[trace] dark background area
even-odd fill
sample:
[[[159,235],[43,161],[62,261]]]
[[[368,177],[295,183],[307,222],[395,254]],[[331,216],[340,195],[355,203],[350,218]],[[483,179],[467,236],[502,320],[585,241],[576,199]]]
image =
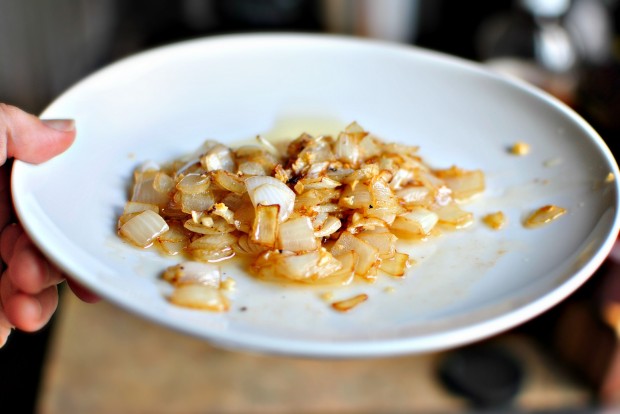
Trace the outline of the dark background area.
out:
[[[0,0],[0,43],[0,101],[19,106],[33,113],[41,112],[48,103],[79,79],[106,64],[138,51],[181,40],[205,36],[241,32],[278,31],[326,32],[327,28],[323,18],[322,2],[309,0],[261,0],[177,1],[159,0],[54,2],[54,7],[41,1],[26,5],[18,0]],[[472,60],[482,60],[479,46],[481,27],[497,15],[518,16],[513,1],[476,2],[420,0],[416,29],[407,42]],[[599,3],[605,7],[613,24],[609,59],[601,62],[580,62],[578,84],[569,103],[597,128],[615,153],[620,129],[620,78],[613,46],[617,41],[618,9],[613,1]],[[43,330],[34,334],[14,332],[5,347],[0,350],[0,412],[30,412],[34,410],[46,348],[53,326],[53,321]],[[562,304],[518,329],[538,339],[554,353],[554,342],[558,339],[550,329],[563,317],[566,304]],[[586,302],[588,309],[598,306],[598,296],[612,265],[605,265],[589,283],[569,299],[567,303]],[[43,61],[40,56],[50,33],[58,33],[57,29],[65,32],[59,39],[72,39],[54,49],[60,58]],[[84,23],[73,28],[55,28],[44,26],[47,18],[82,19]],[[14,31],[4,34],[7,28],[10,21]],[[576,363],[573,368],[578,373],[581,368]],[[56,68],[54,62],[63,63]]]

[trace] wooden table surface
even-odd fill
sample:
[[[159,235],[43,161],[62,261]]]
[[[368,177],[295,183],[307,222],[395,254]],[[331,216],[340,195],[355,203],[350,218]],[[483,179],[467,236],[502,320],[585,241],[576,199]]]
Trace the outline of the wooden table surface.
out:
[[[374,412],[442,413],[462,412],[467,406],[463,400],[447,392],[436,379],[436,366],[445,353],[438,353],[391,358],[360,360],[317,360],[261,355],[218,349],[200,340],[174,332],[132,315],[106,302],[90,305],[81,302],[68,293],[61,297],[60,308],[44,373],[38,412],[45,413],[226,413]],[[526,365],[525,383],[515,403],[521,408],[541,410],[584,405],[589,397],[588,392],[545,356],[531,339],[521,334],[504,334],[492,340],[501,343]]]

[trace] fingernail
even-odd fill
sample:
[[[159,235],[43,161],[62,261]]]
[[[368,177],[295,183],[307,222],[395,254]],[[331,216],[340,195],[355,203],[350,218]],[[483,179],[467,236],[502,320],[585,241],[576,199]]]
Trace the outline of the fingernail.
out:
[[[69,132],[75,130],[75,121],[71,119],[45,119],[41,121],[49,127],[62,132]]]

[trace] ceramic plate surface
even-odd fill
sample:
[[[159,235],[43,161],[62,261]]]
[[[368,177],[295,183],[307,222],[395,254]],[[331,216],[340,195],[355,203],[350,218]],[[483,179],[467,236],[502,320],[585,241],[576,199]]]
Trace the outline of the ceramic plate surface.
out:
[[[127,58],[90,76],[66,92],[43,113],[44,118],[76,118],[79,138],[65,154],[37,167],[16,161],[12,177],[16,209],[26,229],[43,252],[69,275],[108,300],[149,319],[226,347],[283,354],[325,357],[369,357],[433,351],[471,342],[510,328],[546,310],[574,291],[597,269],[611,249],[618,230],[618,183],[607,176],[618,176],[617,164],[599,136],[575,113],[551,97],[517,81],[507,80],[471,63],[416,48],[341,37],[267,34],[208,38],[165,47]],[[485,194],[464,207],[477,217],[473,226],[415,246],[402,246],[418,262],[404,278],[380,277],[376,284],[358,284],[342,288],[306,288],[268,284],[253,279],[240,266],[224,266],[224,273],[237,281],[229,313],[218,314],[173,307],[166,299],[170,287],[159,279],[164,268],[176,261],[151,251],[141,251],[122,242],[116,235],[116,221],[124,206],[133,169],[147,160],[165,162],[196,149],[207,137],[233,145],[261,134],[269,139],[293,138],[302,133],[334,133],[353,120],[385,140],[420,145],[420,155],[433,166],[484,170],[487,183]],[[543,228],[525,229],[521,222],[532,211],[549,203],[566,208],[569,213]],[[364,292],[370,299],[347,314],[336,313],[320,295],[330,290],[335,300]],[[493,231],[479,220],[484,214],[502,210],[510,220],[505,230]],[[526,156],[511,155],[507,149],[518,140],[528,142],[532,151]]]

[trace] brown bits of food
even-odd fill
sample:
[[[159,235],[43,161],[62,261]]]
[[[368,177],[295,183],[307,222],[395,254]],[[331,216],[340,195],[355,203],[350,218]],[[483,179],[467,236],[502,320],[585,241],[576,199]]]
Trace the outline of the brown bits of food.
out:
[[[503,212],[499,211],[497,212],[488,214],[484,216],[482,220],[486,225],[495,230],[499,230],[505,227],[507,223],[507,218]]]
[[[510,149],[510,153],[514,155],[521,156],[523,156],[529,154],[530,150],[531,150],[530,145],[522,141],[517,141]]]
[[[540,208],[535,211],[525,220],[524,225],[527,228],[536,228],[547,224],[555,220],[565,214],[567,211],[566,209],[553,205],[547,205]]]
[[[221,281],[220,288],[222,291],[226,291],[230,292],[234,291],[236,287],[236,280],[229,277]]]
[[[367,294],[360,294],[351,298],[335,302],[331,305],[334,310],[341,312],[345,312],[349,311],[369,299]]]
[[[382,260],[379,269],[390,275],[398,277],[404,276],[406,270],[410,265],[409,259],[409,255],[402,253],[396,252],[393,256],[388,259]]]
[[[611,183],[615,181],[615,175],[611,172],[609,172],[606,176],[604,181],[606,182],[604,183]]]

